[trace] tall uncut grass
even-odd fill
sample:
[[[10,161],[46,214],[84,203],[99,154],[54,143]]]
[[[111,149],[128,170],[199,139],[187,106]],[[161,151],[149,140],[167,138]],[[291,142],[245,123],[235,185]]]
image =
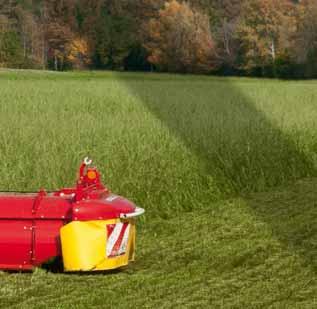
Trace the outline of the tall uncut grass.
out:
[[[316,175],[316,122],[317,110],[315,106],[317,91],[316,82],[286,82],[245,79],[226,79],[187,76],[101,73],[14,73],[1,72],[0,77],[0,190],[36,190],[40,187],[51,189],[73,185],[80,159],[87,155],[91,156],[102,172],[106,183],[115,191],[129,197],[152,212],[164,216],[171,211],[188,210],[208,205],[212,201],[228,196],[263,190],[307,176]]]

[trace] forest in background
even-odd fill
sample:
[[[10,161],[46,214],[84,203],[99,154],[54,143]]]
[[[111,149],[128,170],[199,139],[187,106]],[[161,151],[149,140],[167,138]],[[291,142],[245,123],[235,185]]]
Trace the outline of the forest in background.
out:
[[[292,78],[317,78],[317,1],[313,0],[193,0],[81,0],[0,0],[0,67],[62,70],[77,69],[101,69],[139,71],[149,71],[230,75],[241,75]]]

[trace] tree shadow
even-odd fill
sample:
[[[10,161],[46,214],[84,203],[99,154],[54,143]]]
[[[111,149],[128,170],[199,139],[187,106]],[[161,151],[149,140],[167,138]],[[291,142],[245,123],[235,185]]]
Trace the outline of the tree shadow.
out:
[[[246,202],[250,207],[255,216],[263,221],[268,223],[274,235],[278,237],[279,241],[285,244],[287,248],[303,257],[302,261],[305,266],[309,266],[317,273],[317,224],[317,178],[311,178],[298,181],[294,184],[268,193],[263,193],[251,194],[246,198]]]
[[[149,74],[147,79],[142,75],[118,75],[118,77],[131,92],[168,128],[171,133],[185,144],[189,150],[196,154],[204,165],[205,172],[213,176],[220,191],[229,195],[250,192],[258,192],[305,177],[317,175],[314,163],[294,140],[293,136],[282,131],[238,88],[235,81],[220,78],[171,76],[170,79],[163,75]],[[247,93],[249,87],[259,87],[258,81],[247,81],[242,85]],[[284,118],[282,112],[279,118]]]
[[[200,159],[203,165],[202,172],[211,176],[215,185],[224,198],[258,192],[263,192],[269,189],[288,184],[304,178],[317,176],[317,172],[312,158],[308,157],[298,142],[297,137],[282,130],[280,125],[268,117],[257,102],[253,102],[246,93],[255,87],[266,87],[264,83],[260,84],[255,80],[244,80],[242,83],[236,79],[228,79],[199,76],[195,77],[187,76],[145,74],[118,74],[117,78],[168,130],[175,137]],[[291,191],[291,195],[278,193],[253,195],[247,199],[254,215],[268,224],[272,229],[277,238],[303,256],[304,260],[315,267],[315,261],[317,244],[316,235],[317,229],[313,227],[317,217],[315,202],[317,195],[317,182],[313,184],[295,186]],[[301,199],[302,194],[310,196],[306,201]],[[283,111],[281,111],[280,119],[283,119]],[[301,194],[296,194],[297,190],[301,190]],[[275,93],[268,93],[274,97]]]

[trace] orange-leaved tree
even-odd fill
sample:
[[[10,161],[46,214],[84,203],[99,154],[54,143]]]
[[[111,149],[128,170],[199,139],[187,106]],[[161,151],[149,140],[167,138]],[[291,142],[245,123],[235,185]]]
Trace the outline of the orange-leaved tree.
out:
[[[211,33],[208,16],[191,7],[189,4],[173,0],[170,2],[166,2],[164,8],[160,10],[157,18],[150,19],[147,26],[147,38],[145,46],[151,56],[147,59],[159,69],[162,70],[177,72],[207,72],[211,70],[215,67],[215,45]]]
[[[264,68],[270,66],[274,66],[276,61],[287,54],[289,47],[290,37],[296,32],[295,12],[294,14],[295,7],[292,1],[286,0],[274,1],[276,0],[252,0],[243,2],[242,17],[237,33],[241,42],[243,54],[243,68],[248,70],[256,67],[260,67]]]
[[[82,69],[86,67],[91,63],[90,58],[91,60],[91,55],[89,45],[86,39],[77,37],[70,41],[67,46],[67,50],[68,52],[66,57],[67,61],[71,63],[73,68],[78,69]]]

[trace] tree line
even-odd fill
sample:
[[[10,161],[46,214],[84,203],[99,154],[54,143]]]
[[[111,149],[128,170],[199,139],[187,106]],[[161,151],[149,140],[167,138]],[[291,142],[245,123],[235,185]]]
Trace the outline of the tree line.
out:
[[[48,69],[57,70],[80,69],[102,69],[216,74],[227,75],[243,75],[294,78],[317,78],[317,0],[188,0],[54,0],[0,0],[0,67]]]

